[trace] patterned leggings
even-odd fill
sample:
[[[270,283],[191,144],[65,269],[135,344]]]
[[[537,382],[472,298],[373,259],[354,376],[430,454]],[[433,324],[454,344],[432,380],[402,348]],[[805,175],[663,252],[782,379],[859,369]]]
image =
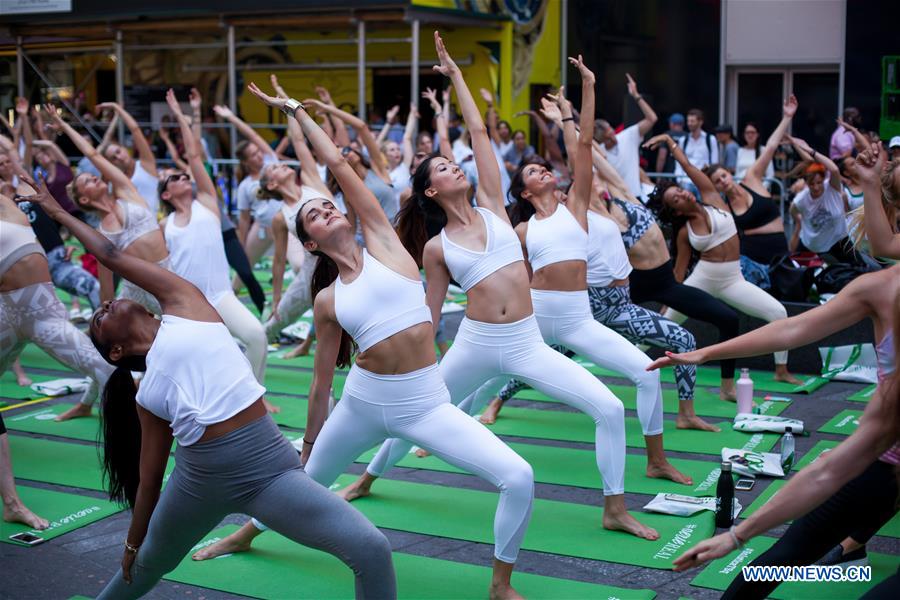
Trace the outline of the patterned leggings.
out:
[[[58,361],[92,380],[81,399],[82,403],[90,405],[97,399],[100,387],[104,385],[114,369],[99,354],[88,337],[68,321],[67,311],[55,294],[55,287],[49,282],[35,284],[0,294],[0,374],[4,373],[29,342],[33,342]]]
[[[595,320],[616,332],[635,344],[644,343],[679,353],[696,350],[696,343],[693,335],[683,327],[655,312],[631,303],[628,285],[617,287],[588,288],[591,309]],[[693,400],[696,377],[696,367],[692,365],[679,365],[674,368],[679,400]],[[504,402],[510,399],[518,392],[528,387],[526,383],[516,380],[511,380],[497,393],[500,400]],[[571,357],[575,353],[554,344],[553,348]]]

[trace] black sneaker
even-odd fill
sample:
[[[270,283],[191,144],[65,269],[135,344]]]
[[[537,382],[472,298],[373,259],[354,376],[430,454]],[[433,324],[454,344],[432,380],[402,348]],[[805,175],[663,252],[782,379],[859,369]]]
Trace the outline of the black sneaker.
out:
[[[870,565],[865,546],[844,555],[842,545],[838,545],[828,552],[817,564],[822,565],[836,565],[844,567],[851,566],[865,566]]]

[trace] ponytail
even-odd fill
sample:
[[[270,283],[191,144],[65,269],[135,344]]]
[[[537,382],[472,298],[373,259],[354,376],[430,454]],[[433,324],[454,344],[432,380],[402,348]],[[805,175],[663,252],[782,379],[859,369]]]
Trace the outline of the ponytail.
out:
[[[423,255],[425,244],[433,237],[439,234],[447,222],[446,214],[439,204],[425,194],[425,190],[431,187],[430,174],[430,166],[433,159],[441,155],[433,154],[420,163],[412,177],[412,193],[410,197],[397,214],[397,233],[406,250],[415,260],[419,268],[422,268]]]

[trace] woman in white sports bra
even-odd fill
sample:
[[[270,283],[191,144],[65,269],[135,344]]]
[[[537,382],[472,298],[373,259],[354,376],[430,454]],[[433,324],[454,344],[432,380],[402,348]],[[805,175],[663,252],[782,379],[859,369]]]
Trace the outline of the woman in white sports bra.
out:
[[[676,243],[679,250],[674,270],[676,279],[682,280],[685,285],[701,289],[743,313],[770,322],[788,317],[786,309],[778,300],[743,278],[740,267],[740,243],[733,215],[710,179],[701,171],[691,164],[678,144],[666,133],[650,139],[644,146],[653,150],[663,142],[700,192],[702,201],[670,180],[663,179],[657,186],[650,203],[665,206],[660,212],[661,218],[669,218],[673,215],[684,218],[687,224],[677,233]],[[775,355],[775,380],[800,385],[800,381],[789,372],[787,367],[788,351],[777,351]],[[701,254],[700,258],[690,276],[684,279],[691,255],[691,248]],[[687,317],[669,307],[664,316],[678,323],[684,322]]]
[[[265,334],[262,324],[234,294],[229,279],[229,268],[222,239],[219,207],[215,186],[204,166],[199,139],[194,134],[173,93],[170,89],[166,97],[170,110],[178,121],[187,153],[190,169],[197,186],[196,198],[189,174],[176,171],[160,182],[158,190],[160,199],[175,209],[165,220],[164,231],[166,242],[171,254],[171,270],[199,288],[209,302],[218,312],[229,332],[243,344],[255,377],[260,384],[264,383],[267,349]],[[271,411],[275,407],[266,405]]]
[[[103,156],[83,137],[61,118],[55,106],[47,104],[46,111],[59,127],[102,174],[103,179],[88,173],[80,173],[69,185],[68,194],[80,208],[92,211],[100,217],[99,231],[120,250],[147,261],[155,263],[164,268],[169,268],[169,252],[155,215],[127,175]],[[160,314],[160,305],[154,297],[127,279],[122,279],[118,297],[135,301],[156,314]],[[101,285],[101,300],[111,300],[114,296],[112,273],[100,264],[99,277]]]
[[[452,405],[436,361],[431,318],[416,263],[401,243],[379,203],[334,144],[297,101],[268,97],[252,83],[249,90],[270,105],[295,115],[320,158],[327,164],[361,223],[366,245],[364,249],[355,241],[355,228],[331,201],[313,198],[299,209],[296,228],[305,247],[319,257],[313,280],[315,322],[318,339],[308,421],[302,452],[307,474],[327,487],[363,452],[387,437],[401,437],[427,449],[449,463],[480,476],[502,490],[495,520],[495,560],[490,592],[492,598],[519,598],[510,583],[512,569],[529,521],[533,494],[533,479],[530,466],[486,428]],[[326,422],[328,396],[336,366],[350,363],[352,343],[360,350],[347,378],[342,398]],[[263,526],[252,521],[205,553],[204,558],[246,547]]]

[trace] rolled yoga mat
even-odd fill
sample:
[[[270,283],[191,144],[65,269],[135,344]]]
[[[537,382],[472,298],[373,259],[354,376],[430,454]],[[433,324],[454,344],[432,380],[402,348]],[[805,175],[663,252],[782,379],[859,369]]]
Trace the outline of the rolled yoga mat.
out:
[[[349,598],[354,597],[354,579],[352,571],[338,559],[326,553],[302,546],[274,532],[268,532],[254,539],[252,551],[224,556],[213,560],[197,562],[187,557],[175,569],[164,577],[168,580],[258,598],[326,599]],[[484,597],[491,580],[491,569],[487,567],[395,552],[393,558],[398,588],[398,599],[417,599],[478,598]],[[512,581],[517,590],[529,598],[614,598],[648,600],[656,596],[654,591],[627,589],[516,572]],[[211,531],[190,553],[231,533],[238,527],[231,525]]]
[[[50,528],[40,531],[32,529],[24,524],[0,522],[0,542],[24,546],[28,545],[8,538],[16,533],[27,532],[47,540],[55,538],[119,512],[124,509],[106,500],[27,486],[16,486],[17,492],[25,505],[36,514],[50,521]]]

